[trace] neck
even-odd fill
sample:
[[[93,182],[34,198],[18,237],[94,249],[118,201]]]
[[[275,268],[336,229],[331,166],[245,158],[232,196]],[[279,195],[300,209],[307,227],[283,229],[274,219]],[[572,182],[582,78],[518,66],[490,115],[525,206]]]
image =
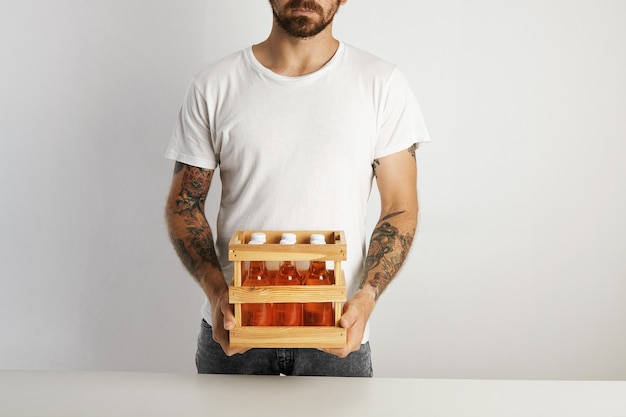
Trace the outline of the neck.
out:
[[[262,65],[278,74],[288,76],[302,76],[317,71],[329,61],[338,49],[339,43],[332,35],[332,23],[316,36],[309,38],[295,38],[287,34],[275,23],[269,36],[264,42],[253,46],[254,55]]]

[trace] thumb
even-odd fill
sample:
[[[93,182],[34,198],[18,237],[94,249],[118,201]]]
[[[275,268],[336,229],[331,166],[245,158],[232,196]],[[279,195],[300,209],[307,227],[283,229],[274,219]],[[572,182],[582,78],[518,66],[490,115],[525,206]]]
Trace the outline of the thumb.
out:
[[[230,309],[230,305],[226,305],[226,308],[222,308],[223,320],[224,329],[226,330],[230,330],[234,329],[236,322],[235,317],[231,308]]]
[[[357,321],[358,317],[353,311],[354,310],[347,309],[344,313],[340,319],[339,323],[340,327],[345,328],[343,329],[348,329],[354,326]]]

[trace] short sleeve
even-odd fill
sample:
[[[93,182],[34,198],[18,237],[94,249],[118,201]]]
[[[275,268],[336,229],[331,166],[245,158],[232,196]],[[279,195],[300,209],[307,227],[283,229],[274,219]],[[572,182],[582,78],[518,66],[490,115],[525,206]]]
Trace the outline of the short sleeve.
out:
[[[378,127],[378,136],[373,157],[378,158],[398,152],[408,148],[415,143],[431,141],[417,100],[407,80],[399,70],[395,69],[391,75],[382,99]]]
[[[202,93],[198,88],[194,81],[188,91],[184,101],[180,109],[178,119],[167,149],[165,154],[166,158],[182,162],[183,163],[207,169],[214,169],[217,167],[219,158],[214,149],[211,137],[210,125],[206,100]]]

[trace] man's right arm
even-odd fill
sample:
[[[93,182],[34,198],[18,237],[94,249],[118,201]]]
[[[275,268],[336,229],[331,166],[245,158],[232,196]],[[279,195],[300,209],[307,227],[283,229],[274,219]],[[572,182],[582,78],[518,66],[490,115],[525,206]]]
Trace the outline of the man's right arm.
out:
[[[228,342],[228,330],[234,326],[235,322],[231,307],[228,302],[228,288],[218,261],[211,229],[205,216],[204,205],[210,186],[214,171],[191,166],[176,161],[174,173],[166,207],[166,220],[171,241],[180,259],[185,267],[201,287],[208,298],[211,305],[213,318],[213,337],[229,355],[239,352],[239,350],[231,349]]]

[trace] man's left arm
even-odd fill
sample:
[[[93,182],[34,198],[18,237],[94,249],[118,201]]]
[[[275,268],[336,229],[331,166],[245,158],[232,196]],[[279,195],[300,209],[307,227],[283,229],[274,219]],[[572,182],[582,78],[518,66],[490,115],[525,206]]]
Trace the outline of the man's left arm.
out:
[[[355,296],[345,304],[340,325],[347,330],[347,346],[342,349],[329,349],[325,351],[345,358],[350,352],[359,350],[367,322],[380,296],[397,274],[407,257],[416,230],[418,209],[417,194],[417,166],[415,152],[418,145],[414,144],[409,149],[375,160],[373,166],[381,201],[381,212],[379,220],[372,234],[364,267],[364,272],[359,289]]]

